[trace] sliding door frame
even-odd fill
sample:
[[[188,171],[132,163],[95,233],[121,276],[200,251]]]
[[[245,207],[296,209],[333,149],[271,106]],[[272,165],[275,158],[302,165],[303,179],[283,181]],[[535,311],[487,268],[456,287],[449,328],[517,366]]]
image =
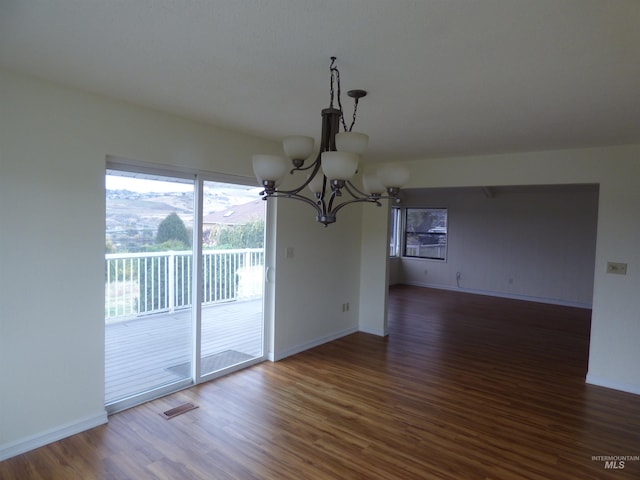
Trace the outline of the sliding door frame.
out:
[[[197,261],[198,276],[194,280],[193,286],[197,297],[194,301],[197,305],[198,317],[195,323],[194,338],[195,345],[194,352],[197,356],[197,361],[193,361],[193,374],[197,385],[262,362],[267,359],[267,347],[268,343],[267,332],[272,329],[266,327],[271,324],[272,314],[266,310],[271,303],[264,301],[270,288],[267,279],[268,260],[273,256],[269,254],[271,243],[267,234],[270,228],[270,218],[269,209],[265,208],[264,244],[265,256],[264,277],[262,297],[262,355],[237,365],[203,375],[201,371],[201,329],[202,273],[202,215],[198,215],[194,223],[194,236],[197,240],[197,247],[194,251],[194,257]],[[257,185],[255,178],[199,171],[196,175],[196,197],[198,201],[198,212],[202,209],[203,199],[204,182],[215,182],[250,186]]]
[[[138,161],[107,155],[105,170],[121,171],[139,175],[143,178],[156,176],[171,177],[192,181],[194,188],[194,214],[192,244],[193,259],[192,306],[193,343],[192,347],[191,378],[160,387],[130,398],[121,400],[107,406],[107,413],[112,414],[134,406],[214,379],[259,363],[267,359],[268,335],[273,330],[270,326],[273,316],[266,308],[273,308],[272,302],[265,301],[267,295],[271,295],[267,274],[269,259],[274,258],[270,252],[272,235],[266,233],[271,231],[269,208],[265,212],[265,266],[262,301],[262,355],[248,361],[202,376],[201,367],[202,286],[202,261],[203,193],[205,181],[251,186],[256,184],[255,178],[150,163]]]

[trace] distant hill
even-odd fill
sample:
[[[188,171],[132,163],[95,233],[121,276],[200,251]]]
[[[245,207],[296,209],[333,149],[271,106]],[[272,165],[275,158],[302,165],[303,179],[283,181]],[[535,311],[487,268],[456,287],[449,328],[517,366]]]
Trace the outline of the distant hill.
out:
[[[106,241],[111,243],[118,251],[137,251],[146,244],[153,243],[155,238],[158,226],[163,219],[172,212],[177,213],[189,229],[193,229],[193,192],[170,192],[166,193],[146,192],[135,192],[127,190],[106,190]],[[250,202],[259,196],[234,189],[217,189],[213,192],[205,192],[203,199],[203,215],[208,215],[227,210],[232,206]]]
[[[224,210],[219,211],[203,216],[203,224],[205,230],[207,226],[220,225],[242,225],[260,219],[264,218],[265,212],[265,201],[261,198],[257,198],[249,202],[239,205],[234,205]]]

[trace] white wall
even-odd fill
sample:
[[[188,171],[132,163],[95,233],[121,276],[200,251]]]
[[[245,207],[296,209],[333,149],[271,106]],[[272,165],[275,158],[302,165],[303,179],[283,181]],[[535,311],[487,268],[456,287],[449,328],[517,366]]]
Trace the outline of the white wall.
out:
[[[401,268],[402,266],[400,257],[390,257],[388,263],[389,269],[388,273],[389,279],[389,286],[394,285],[402,283],[402,273]]]
[[[389,250],[389,222],[390,212],[388,201],[384,201],[382,208],[367,204],[362,206],[363,225],[367,225],[367,230],[362,229],[361,242],[361,277],[359,330],[365,332],[383,336],[387,334],[387,305],[389,268],[388,256]],[[384,287],[380,288],[381,283],[384,282]]]
[[[598,195],[596,185],[574,186],[503,187],[490,189],[488,196],[481,188],[425,189],[407,191],[403,207],[443,207],[448,209],[448,234],[447,261],[442,261],[405,257],[401,259],[400,281],[407,284],[446,288],[590,308],[592,303],[596,241]],[[460,281],[456,276],[459,271]]]
[[[588,183],[600,185],[599,196],[592,321],[588,382],[640,394],[640,349],[638,345],[640,338],[640,228],[640,145],[614,147],[505,154],[418,160],[409,163],[413,174],[408,188],[437,187],[475,187],[509,185],[534,185]],[[626,276],[606,274],[607,260],[628,263],[628,272]],[[376,230],[378,225],[369,225],[365,218],[363,233]],[[379,283],[368,287],[381,291]]]
[[[275,255],[275,276],[277,283],[275,294],[275,325],[274,360],[282,358],[358,330],[358,302],[360,283],[359,231],[361,222],[358,208],[347,207],[339,212],[337,222],[327,227],[315,221],[315,211],[303,202],[278,198],[277,243]],[[342,312],[343,303],[350,303],[349,311]],[[292,252],[292,257],[287,257],[287,248]]]
[[[249,177],[253,177],[250,157],[255,152],[275,153],[281,149],[278,144],[66,88],[0,69],[0,350],[0,459],[104,422],[104,169],[107,155],[160,164]],[[276,243],[276,294],[267,299],[276,309],[275,340],[271,344],[279,356],[356,329],[358,314],[360,217],[355,213],[347,214],[345,223],[325,229],[313,221],[312,211],[306,206],[283,205],[277,214],[278,242],[295,248],[295,258],[290,263],[277,256],[283,249]],[[339,293],[352,304],[350,312],[336,314]],[[301,222],[291,216],[301,213],[312,220]]]
[[[104,163],[107,155],[161,164],[251,177],[250,154],[279,151],[277,144],[47,83],[0,69],[0,344],[0,459],[104,421],[104,264]],[[640,241],[640,146],[626,147],[529,153],[417,161],[412,163],[412,187],[437,187],[572,183],[600,183],[600,193],[593,304],[593,320],[588,381],[640,393],[639,311]],[[272,354],[276,359],[359,328],[384,333],[386,281],[387,246],[386,215],[361,214],[369,205],[341,211],[338,223],[325,229],[313,220],[313,212],[303,203],[284,201],[277,207],[274,284],[275,335]],[[628,262],[628,275],[623,277],[605,274],[606,260]],[[286,258],[286,247],[294,247],[294,259]],[[350,302],[350,312],[341,312],[341,303]],[[368,244],[360,249],[362,238]]]

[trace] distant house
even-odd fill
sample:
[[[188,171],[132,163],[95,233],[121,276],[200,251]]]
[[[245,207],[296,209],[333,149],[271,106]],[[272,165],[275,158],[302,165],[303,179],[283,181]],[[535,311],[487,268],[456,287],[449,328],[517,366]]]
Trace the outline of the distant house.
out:
[[[244,204],[232,206],[224,210],[212,213],[203,217],[203,229],[209,229],[217,225],[243,225],[255,220],[264,219],[265,211],[265,202],[260,198]]]

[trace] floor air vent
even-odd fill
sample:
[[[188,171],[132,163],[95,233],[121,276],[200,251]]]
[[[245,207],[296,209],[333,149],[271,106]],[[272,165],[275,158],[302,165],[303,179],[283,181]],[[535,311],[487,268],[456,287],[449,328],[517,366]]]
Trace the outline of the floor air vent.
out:
[[[161,413],[160,415],[167,419],[167,420],[179,415],[195,409],[199,407],[191,403],[185,403]]]

